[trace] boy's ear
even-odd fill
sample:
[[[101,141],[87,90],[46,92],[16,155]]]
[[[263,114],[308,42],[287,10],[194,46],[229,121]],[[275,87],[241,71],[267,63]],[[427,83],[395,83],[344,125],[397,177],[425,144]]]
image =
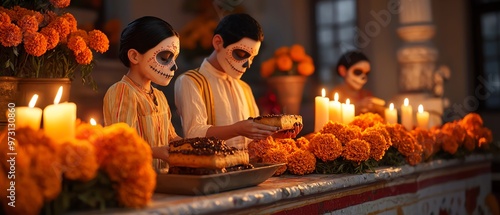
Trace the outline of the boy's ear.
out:
[[[341,77],[345,77],[347,72],[346,69],[346,67],[342,65],[341,64],[338,68],[338,72]]]
[[[221,36],[217,34],[217,35],[214,36],[212,40],[212,44],[215,50],[217,51],[223,48],[223,40]]]
[[[129,60],[131,64],[138,64],[139,60],[139,52],[137,50],[133,49],[129,49],[127,53],[128,57]]]

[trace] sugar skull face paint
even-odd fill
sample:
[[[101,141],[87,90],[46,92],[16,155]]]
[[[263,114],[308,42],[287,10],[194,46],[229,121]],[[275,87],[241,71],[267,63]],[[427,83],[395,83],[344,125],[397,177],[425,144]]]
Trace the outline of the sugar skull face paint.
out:
[[[219,52],[217,54],[217,59],[225,73],[232,77],[236,79],[240,79],[245,72],[251,65],[255,56],[257,55],[260,48],[261,42],[257,41],[248,38],[244,38],[239,41],[224,48]]]
[[[366,61],[361,61],[351,66],[347,72],[345,78],[346,83],[354,89],[356,90],[360,90],[366,83],[368,78],[368,74],[370,71],[370,64]]]
[[[147,74],[151,81],[159,85],[164,86],[168,85],[172,79],[175,72],[178,68],[175,61],[179,54],[180,47],[179,43],[179,39],[176,35],[165,39],[156,46],[147,51],[143,56],[144,62],[140,64],[144,72],[145,70]]]

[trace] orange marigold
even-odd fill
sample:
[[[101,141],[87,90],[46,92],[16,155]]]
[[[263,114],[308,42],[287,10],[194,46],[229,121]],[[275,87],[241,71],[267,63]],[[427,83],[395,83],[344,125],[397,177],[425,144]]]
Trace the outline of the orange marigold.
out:
[[[72,180],[87,181],[92,179],[96,176],[99,166],[96,159],[95,151],[95,147],[87,140],[82,140],[74,139],[76,140],[67,141],[61,144],[62,165],[65,178]]]
[[[374,125],[374,126],[366,128],[364,131],[364,132],[368,132],[373,131],[379,134],[384,137],[384,138],[386,142],[389,146],[392,146],[391,135],[390,137],[389,133],[386,128],[386,124],[380,123],[378,123]]]
[[[353,161],[359,163],[368,160],[370,157],[370,144],[367,142],[363,140],[359,139],[354,139],[350,141],[344,146],[342,155],[346,160]]]
[[[134,171],[135,177],[126,180],[118,184],[117,189],[117,197],[120,204],[126,207],[133,208],[139,208],[147,206],[151,199],[153,195],[156,184],[156,174],[151,165],[147,164]]]
[[[4,24],[8,23],[12,23],[11,22],[10,16],[6,13],[2,11],[0,11],[0,25],[6,23]]]
[[[302,75],[307,76],[311,76],[309,75],[313,74],[315,69],[314,64],[307,62],[302,62],[297,65],[297,72]]]
[[[0,42],[3,46],[7,47],[11,47],[19,45],[22,41],[22,34],[21,29],[17,26],[11,23],[2,23],[4,24],[0,24]]]
[[[422,148],[423,155],[423,159],[426,160],[430,158],[438,150],[434,149],[435,145],[435,141],[434,136],[430,130],[424,129],[418,127],[411,131],[411,133],[415,138],[417,142]]]
[[[47,41],[46,37],[42,34],[38,32],[34,32],[32,33],[28,33],[25,35],[24,42],[24,47],[27,53],[31,55],[39,57],[40,56],[46,53],[47,49]]]
[[[39,27],[39,23],[36,18],[35,16],[29,15],[24,15],[17,23],[17,25],[21,28],[22,32],[27,32],[32,33],[37,32]]]
[[[359,127],[363,130],[368,129],[366,128],[372,127],[376,124],[380,123],[384,123],[384,119],[378,114],[369,112],[368,113],[364,113],[357,116],[356,115],[352,122],[349,123],[349,125],[354,125]]]
[[[70,0],[50,0],[50,3],[56,8],[65,8],[69,6],[70,4]]]
[[[460,124],[467,130],[473,130],[476,128],[482,127],[483,126],[483,122],[482,118],[479,114],[475,113],[468,113],[461,121],[460,119]]]
[[[103,133],[103,127],[99,125],[95,125],[95,126],[88,123],[80,123],[76,125],[75,133],[75,137],[78,139],[84,140],[88,140],[92,143],[93,142],[100,137],[102,137]]]
[[[68,21],[68,25],[71,33],[72,32],[73,32],[77,30],[77,21],[75,17],[70,13],[64,13],[64,14],[60,16],[65,19],[66,19],[67,23]]]
[[[311,148],[310,146],[310,142],[307,138],[303,137],[301,137],[296,140],[296,146],[300,149],[304,150],[311,151],[310,148]]]
[[[98,30],[93,30],[89,32],[88,33],[89,38],[88,39],[89,43],[89,47],[100,53],[103,53],[107,51],[109,47],[109,41],[107,37],[102,31]]]
[[[270,58],[262,63],[260,68],[261,76],[265,78],[270,76],[275,70],[275,58]]]
[[[70,33],[69,37],[79,36],[83,38],[86,43],[88,43],[89,39],[88,33],[84,30],[80,29],[77,29],[77,30]]]
[[[377,161],[380,161],[383,157],[384,156],[386,151],[390,146],[386,141],[384,137],[379,133],[375,131],[372,130],[366,131],[362,132],[361,140],[363,140],[369,143],[370,149],[370,157]]]
[[[316,159],[313,153],[310,152],[305,150],[299,149],[294,152],[288,157],[288,161],[287,168],[290,173],[297,175],[303,175],[313,173],[315,169],[316,163]]]
[[[73,51],[74,54],[77,55],[84,50],[87,49],[87,46],[84,39],[82,37],[78,36],[70,36],[67,44],[68,48]]]
[[[295,142],[293,139],[289,138],[284,138],[282,139],[275,139],[275,141],[279,149],[286,151],[288,154],[288,155],[292,153],[296,150],[298,150],[298,148],[295,144]]]
[[[263,140],[255,140],[251,141],[248,145],[248,151],[250,159],[250,160],[254,160],[257,162],[262,162],[262,158],[266,152],[273,148],[277,148],[277,145],[272,137],[271,136]]]
[[[274,55],[276,57],[283,55],[288,55],[290,48],[286,46],[283,46],[275,50]]]
[[[287,72],[288,71],[291,69],[292,69],[293,63],[291,59],[288,55],[281,55],[276,58],[276,66],[279,71]]]
[[[67,20],[62,17],[56,17],[53,21],[49,23],[48,27],[54,28],[58,33],[60,42],[61,41],[66,41],[68,36],[70,32],[70,28],[69,23]]]
[[[84,65],[87,65],[91,63],[93,58],[93,55],[91,50],[87,47],[86,47],[80,52],[76,54],[76,59],[77,63]]]
[[[286,151],[275,148],[271,149],[264,154],[262,158],[263,163],[286,163],[288,162],[287,157],[288,159],[288,154]],[[281,175],[287,170],[287,166],[285,165],[279,168],[278,168],[274,174],[274,176],[278,176]]]
[[[58,45],[59,41],[59,36],[56,30],[52,28],[48,27],[47,27],[40,29],[40,33],[44,35],[46,37],[47,41],[47,50],[49,50],[53,49]]]
[[[416,143],[414,152],[405,158],[408,163],[409,164],[413,166],[414,166],[422,162],[422,157],[423,159],[422,152],[423,152],[422,148],[418,143],[417,145]]]
[[[296,62],[300,62],[301,61],[305,58],[306,54],[305,50],[303,46],[299,44],[295,44],[291,46],[289,50],[290,56],[291,59]]]
[[[317,157],[325,162],[330,161],[332,161],[336,159],[342,154],[343,148],[341,143],[333,134],[325,133],[327,134],[318,133],[312,138],[310,142],[313,154]]]

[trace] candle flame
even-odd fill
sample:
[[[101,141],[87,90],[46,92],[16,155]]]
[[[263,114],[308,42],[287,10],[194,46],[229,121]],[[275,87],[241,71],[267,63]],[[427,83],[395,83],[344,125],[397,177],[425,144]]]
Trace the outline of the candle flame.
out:
[[[38,98],[38,95],[36,94],[35,93],[30,101],[28,106],[31,108],[33,108],[35,105]]]
[[[325,89],[323,87],[322,92],[322,97],[325,97],[326,93]]]
[[[408,98],[405,98],[404,101],[404,106],[408,106],[409,105],[409,101]]]
[[[349,105],[350,103],[350,99],[348,99],[350,98],[346,99],[346,104]]]
[[[90,123],[92,126],[96,126],[97,124],[96,120],[93,118],[90,119]]]
[[[423,113],[424,109],[423,110],[423,106],[421,103],[418,107],[418,111],[419,113]]]
[[[337,101],[339,100],[339,96],[337,92],[334,94],[334,101],[338,102]]]
[[[389,106],[389,108],[391,111],[394,110],[394,104],[392,102]]]
[[[54,104],[58,104],[59,103],[62,96],[62,92],[63,88],[64,87],[60,86],[57,93],[55,98],[54,100]]]

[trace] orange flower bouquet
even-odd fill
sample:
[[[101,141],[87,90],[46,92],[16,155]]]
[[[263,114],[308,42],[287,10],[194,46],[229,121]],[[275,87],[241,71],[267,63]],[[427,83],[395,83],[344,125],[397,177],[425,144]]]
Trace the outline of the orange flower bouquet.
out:
[[[2,2],[0,9],[0,63],[0,76],[10,76],[30,78],[74,78],[76,70],[81,72],[82,82],[96,87],[91,74],[95,62],[93,51],[103,53],[109,49],[109,41],[106,35],[99,30],[86,31],[77,28],[77,21],[71,13],[64,12],[63,8],[70,6],[70,0],[34,0],[30,1],[20,0],[8,0]]]
[[[315,68],[314,63],[311,57],[307,55],[303,46],[299,44],[295,44],[289,47],[284,46],[277,49],[274,53],[273,57],[265,61],[261,65],[261,76],[265,78],[270,77],[276,76],[291,75],[296,75],[309,76],[314,73]]]

